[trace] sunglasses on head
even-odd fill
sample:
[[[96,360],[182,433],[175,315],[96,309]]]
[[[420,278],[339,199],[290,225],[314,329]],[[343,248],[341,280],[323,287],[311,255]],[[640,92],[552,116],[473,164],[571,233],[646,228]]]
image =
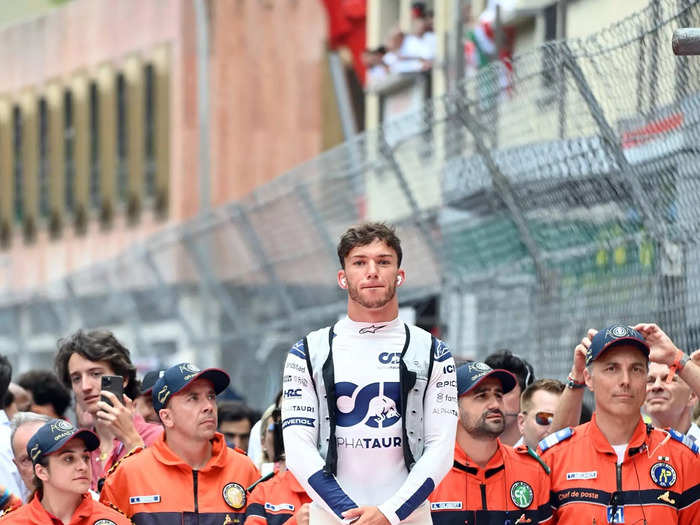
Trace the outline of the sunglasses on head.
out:
[[[542,426],[547,426],[552,423],[554,414],[550,412],[543,411],[539,411],[535,413],[535,419],[536,423]],[[526,414],[528,412],[523,412]]]

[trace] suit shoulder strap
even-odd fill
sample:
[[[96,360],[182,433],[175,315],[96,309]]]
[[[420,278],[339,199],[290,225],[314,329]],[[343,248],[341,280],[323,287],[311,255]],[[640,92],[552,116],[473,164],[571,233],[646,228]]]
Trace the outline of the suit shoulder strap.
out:
[[[574,429],[570,427],[566,427],[546,437],[540,441],[538,445],[539,449],[543,452],[552,447],[570,438],[574,435]]]

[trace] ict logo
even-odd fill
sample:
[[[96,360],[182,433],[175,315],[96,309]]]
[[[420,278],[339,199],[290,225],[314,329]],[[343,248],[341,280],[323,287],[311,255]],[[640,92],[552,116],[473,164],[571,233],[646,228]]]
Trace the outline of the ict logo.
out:
[[[341,427],[350,427],[362,423],[373,428],[386,428],[398,422],[401,416],[399,409],[400,405],[400,382],[371,383],[361,388],[356,384],[349,382],[340,382],[335,384],[336,394],[337,416],[336,424]]]

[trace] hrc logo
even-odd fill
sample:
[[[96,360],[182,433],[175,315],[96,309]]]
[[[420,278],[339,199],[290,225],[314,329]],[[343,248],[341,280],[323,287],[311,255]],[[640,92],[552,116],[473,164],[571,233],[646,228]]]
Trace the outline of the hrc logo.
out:
[[[291,388],[293,389],[288,389],[284,391],[284,398],[301,397],[302,397],[301,390],[301,388],[295,388],[297,389]]]

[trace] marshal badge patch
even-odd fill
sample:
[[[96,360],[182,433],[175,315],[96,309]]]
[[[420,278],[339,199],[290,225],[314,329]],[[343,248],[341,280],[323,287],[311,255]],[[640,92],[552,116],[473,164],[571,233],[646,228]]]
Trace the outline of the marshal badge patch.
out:
[[[72,424],[70,422],[60,419],[53,425],[56,427],[60,430],[73,430],[74,428]]]
[[[528,483],[521,481],[515,481],[510,488],[510,496],[513,503],[520,509],[527,508],[532,502],[534,498],[534,491]]]
[[[619,325],[614,327],[613,327],[611,331],[612,335],[617,338],[627,336],[629,332],[627,328],[624,326]]]
[[[100,519],[100,520],[95,521],[93,525],[115,525],[117,524],[113,521],[108,519]]]
[[[225,485],[222,492],[224,500],[229,506],[235,510],[239,510],[245,507],[246,503],[246,493],[244,489],[241,485],[232,482]]]
[[[653,464],[650,470],[650,475],[655,484],[663,488],[669,488],[673,486],[678,478],[675,469],[670,464],[663,462],[658,462]]]

